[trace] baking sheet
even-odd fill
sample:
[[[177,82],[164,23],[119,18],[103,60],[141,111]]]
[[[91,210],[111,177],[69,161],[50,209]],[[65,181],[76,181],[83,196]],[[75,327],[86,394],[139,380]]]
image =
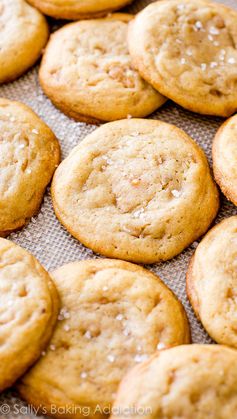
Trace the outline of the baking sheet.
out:
[[[26,228],[9,236],[10,239],[30,251],[43,265],[49,271],[63,264],[73,261],[100,257],[74,239],[60,224],[56,218],[52,206],[49,187],[39,214],[33,218]],[[44,96],[38,82],[38,66],[35,66],[32,70],[18,80],[0,87],[0,97],[21,101],[30,106],[52,129],[60,141],[62,152],[62,158],[66,157],[74,146],[97,127],[75,122],[64,115],[53,106],[48,98]],[[174,292],[184,305],[189,318],[192,332],[192,341],[198,343],[208,343],[212,342],[195,317],[186,296],[185,287],[185,276],[188,263],[198,242],[194,242],[191,246],[180,255],[168,262],[145,266],[159,275],[162,279]],[[169,101],[164,106],[150,117],[177,125],[193,137],[204,150],[211,165],[211,147],[213,136],[223,120],[215,117],[207,117],[189,112]],[[0,395],[0,419],[9,418],[34,418],[34,411],[19,399],[16,392],[12,390]],[[221,208],[215,222],[237,213],[236,208],[222,196]],[[152,1],[146,0],[135,0],[133,4],[124,10],[134,13],[138,12]],[[219,1],[218,2],[237,8],[237,2],[233,0]],[[54,30],[57,23],[50,20],[51,25]]]

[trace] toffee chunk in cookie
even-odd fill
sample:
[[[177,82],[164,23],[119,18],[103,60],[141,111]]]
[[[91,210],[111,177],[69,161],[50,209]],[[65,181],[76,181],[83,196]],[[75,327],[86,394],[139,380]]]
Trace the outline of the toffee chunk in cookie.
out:
[[[39,58],[48,38],[48,25],[43,15],[23,0],[1,0],[0,7],[0,83],[9,82],[19,77],[31,67],[37,60]]]
[[[43,13],[57,19],[65,19],[74,20],[102,16],[115,10],[117,10],[132,2],[132,0],[70,0],[28,0],[28,2],[39,9]]]
[[[216,215],[219,204],[218,191],[211,177],[209,167],[204,153],[190,137],[175,126],[156,120],[130,119],[106,124],[96,130],[82,141],[61,164],[55,174],[52,186],[53,205],[58,218],[71,234],[92,250],[107,256],[142,263],[152,263],[172,258],[205,232]]]
[[[156,355],[130,371],[121,383],[112,412],[111,419],[117,418],[116,412],[120,412],[119,417],[123,419],[138,419],[142,416],[146,419],[166,419],[170,418],[195,419],[202,419],[213,418],[217,419],[236,418],[237,396],[236,391],[237,383],[236,350],[220,345],[196,345],[184,345],[162,351]]]
[[[189,329],[185,313],[182,306],[173,294],[156,275],[145,269],[127,262],[115,260],[98,259],[71,263],[61,267],[52,273],[62,304],[59,320],[47,351],[37,364],[25,375],[19,385],[20,394],[31,404],[37,407],[46,407],[46,412],[60,418],[59,408],[72,408],[73,414],[66,413],[63,417],[83,418],[83,407],[87,413],[87,417],[105,418],[112,403],[119,383],[128,369],[141,362],[157,351],[157,348],[189,342]],[[51,405],[56,407],[53,413]]]
[[[209,2],[204,0],[166,0],[153,3],[140,12],[131,24],[129,35],[129,48],[135,66],[143,77],[161,93],[185,108],[197,113],[222,116],[228,116],[234,113],[237,109],[237,11],[231,9],[222,4]]]
[[[236,140],[237,136],[237,114],[224,123],[217,132],[213,142],[213,147],[212,151],[213,157],[213,167],[215,179],[225,196],[232,202],[237,206],[237,144]]]
[[[0,343],[0,392],[12,385],[38,358],[50,339],[57,318],[59,306],[58,295],[55,287],[48,274],[34,257],[25,250],[11,242],[7,240],[0,238]]]
[[[151,113],[164,103],[166,99],[162,96],[140,77],[139,73],[133,68],[127,46],[127,32],[128,22],[133,16],[125,14],[114,14],[110,18],[82,21],[67,25],[52,35],[43,59],[40,70],[40,79],[43,90],[56,106],[66,114],[80,121],[91,123],[97,123],[101,121],[111,121],[124,118],[128,116],[143,117]]]
[[[0,203],[0,236],[5,236],[11,232],[24,226],[28,221],[38,210],[40,206],[46,186],[50,181],[57,165],[59,164],[60,156],[60,150],[58,142],[52,131],[49,128],[32,110],[23,104],[0,98],[0,194],[1,198]]]
[[[187,292],[191,303],[196,314],[209,334],[216,342],[237,348],[237,320],[236,316],[237,306],[237,237],[237,215],[224,220],[208,232],[197,248],[191,261],[187,275]]]

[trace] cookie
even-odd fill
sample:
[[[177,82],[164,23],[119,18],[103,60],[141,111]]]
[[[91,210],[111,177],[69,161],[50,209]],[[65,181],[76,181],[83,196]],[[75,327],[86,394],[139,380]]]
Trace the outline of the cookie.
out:
[[[212,155],[213,153],[213,167],[215,179],[225,196],[232,202],[237,206],[237,146],[236,142],[237,130],[237,115],[230,118],[223,124],[221,126],[217,132],[213,142]]]
[[[41,84],[45,93],[59,109],[69,116],[77,120],[89,123],[97,123],[101,121],[111,121],[131,116],[142,117],[151,113],[164,103],[166,99],[157,92],[146,82],[140,76],[137,71],[133,68],[127,47],[127,34],[128,22],[133,16],[125,14],[115,14],[108,18],[76,22],[65,26],[52,35],[43,58],[39,75]]]
[[[52,185],[52,195],[55,212],[61,222],[71,234],[92,250],[107,256],[142,263],[152,263],[173,258],[206,231],[218,211],[219,201],[217,189],[211,177],[209,168],[205,155],[199,147],[186,133],[174,126],[157,120],[131,119],[105,124],[86,137],[61,164],[55,174]]]
[[[0,83],[3,83],[11,81],[17,78],[27,71],[32,66],[33,66],[41,54],[41,52],[47,41],[49,32],[47,22],[41,13],[23,0],[1,0],[0,7]]]
[[[122,419],[138,419],[142,417],[149,419],[160,419],[177,418],[188,419],[192,418],[199,419],[205,419],[209,418],[216,419],[236,418],[237,402],[236,386],[237,386],[236,350],[220,345],[196,345],[184,345],[162,351],[129,372],[122,382],[112,411],[111,419],[119,416]]]
[[[203,114],[223,116],[229,116],[237,110],[237,52],[236,48],[237,42],[237,12],[223,5],[201,0],[166,0],[153,3],[139,13],[130,27],[129,34],[129,48],[135,67],[139,70],[140,74],[160,92],[186,109]]]
[[[235,314],[237,307],[237,296],[236,291],[237,279],[236,272],[237,250],[237,215],[224,220],[216,226],[206,235],[197,248],[193,258],[191,260],[187,275],[187,293],[194,310],[196,314],[209,334],[216,342],[232,346],[237,348],[237,320]]]
[[[60,150],[58,142],[52,131],[43,122],[32,110],[23,104],[0,98],[0,193],[1,197],[0,204],[0,236],[5,236],[11,232],[24,226],[28,221],[38,210],[40,206],[46,186],[50,181],[55,169],[59,162],[60,158]]]
[[[141,267],[123,261],[99,259],[71,263],[63,266],[51,274],[58,289],[62,305],[58,323],[46,354],[40,360],[23,378],[19,385],[20,394],[30,403],[47,413],[57,417],[63,414],[63,418],[99,417],[104,417],[103,411],[111,406],[118,384],[127,370],[156,352],[157,348],[189,342],[189,329],[185,313],[182,306],[173,294],[156,275]]]
[[[49,275],[32,255],[22,248],[10,241],[0,238],[0,392],[12,385],[38,358],[51,337],[58,313],[59,305],[58,295],[55,287]]]
[[[132,2],[132,0],[84,0],[80,1],[76,0],[28,0],[28,2],[39,9],[43,13],[57,19],[65,19],[74,20],[88,18],[93,17],[97,17],[105,15],[110,12],[116,10],[125,6]]]

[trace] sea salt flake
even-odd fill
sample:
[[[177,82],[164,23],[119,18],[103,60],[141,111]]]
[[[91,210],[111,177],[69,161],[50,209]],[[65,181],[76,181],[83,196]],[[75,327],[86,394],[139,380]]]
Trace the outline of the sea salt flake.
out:
[[[91,335],[90,331],[86,331],[85,335],[84,335],[87,339],[91,339],[92,336]]]
[[[80,375],[81,379],[82,377],[83,379],[87,377],[87,373],[86,372],[82,372]]]
[[[212,35],[219,35],[220,32],[216,27],[212,26],[209,28],[209,33]]]
[[[109,288],[106,286],[104,286],[103,289],[103,291],[108,291]]]
[[[174,197],[178,198],[181,194],[181,192],[177,190],[172,190],[171,192]]]
[[[194,26],[196,30],[201,30],[203,27],[202,22],[198,21],[196,22],[195,22]]]
[[[135,362],[140,363],[148,359],[148,356],[145,354],[136,354],[136,356],[134,358]]]
[[[232,57],[228,59],[228,63],[231,64],[235,64],[236,62],[236,60]]]
[[[127,328],[125,329],[124,329],[123,333],[125,336],[129,336],[130,332]]]
[[[181,60],[180,61],[182,65],[186,63],[186,59],[185,58],[181,58]]]
[[[166,345],[164,343],[160,342],[157,344],[157,349],[160,350],[164,349],[165,347],[166,349]]]
[[[51,351],[55,351],[56,348],[55,345],[51,344],[49,347]]]
[[[37,134],[39,134],[38,130],[34,129],[33,128],[32,133]]]
[[[108,355],[107,358],[110,363],[113,363],[115,361],[115,357],[112,355]]]
[[[66,332],[70,331],[70,326],[68,325],[66,325],[65,324],[64,329]]]
[[[144,208],[142,208],[138,210],[133,213],[133,217],[135,218],[139,218],[143,216],[144,216],[144,210],[145,212]]]
[[[217,62],[211,62],[210,64],[210,68],[214,68],[217,67],[218,63],[217,65]]]
[[[123,320],[123,315],[122,314],[118,314],[116,317],[116,320],[120,321]]]
[[[207,66],[207,64],[206,63],[202,63],[201,66],[201,70],[204,71],[206,70]]]

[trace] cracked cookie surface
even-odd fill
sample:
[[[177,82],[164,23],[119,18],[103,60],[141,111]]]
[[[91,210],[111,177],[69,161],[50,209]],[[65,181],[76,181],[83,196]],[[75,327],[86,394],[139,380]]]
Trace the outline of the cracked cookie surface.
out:
[[[56,167],[59,163],[60,157],[60,150],[58,142],[52,131],[49,128],[30,108],[21,103],[0,98],[0,193],[1,197],[0,204],[0,236],[5,236],[11,232],[24,226],[28,221],[38,210],[42,200],[45,189],[50,181]]]
[[[237,133],[237,114],[231,118],[228,119],[225,123],[221,125],[215,136],[213,143],[212,153],[213,157],[213,167],[215,179],[222,191],[228,199],[236,205],[237,205],[237,145],[236,141]]]
[[[236,350],[220,345],[183,345],[163,351],[131,370],[121,383],[113,409],[115,413],[111,418],[117,417],[116,412],[122,412],[119,416],[123,419],[137,419],[141,417],[141,411],[146,419],[170,419],[177,418],[188,419],[192,418],[199,419],[209,418],[216,419],[236,418],[237,402],[236,388],[237,384],[236,361]],[[127,413],[130,408],[131,414]]]
[[[57,318],[59,303],[56,289],[49,275],[32,255],[22,248],[7,240],[0,238],[0,392],[10,386],[35,362],[50,339]]]
[[[204,114],[224,116],[229,116],[237,110],[237,12],[223,5],[201,0],[171,0],[167,1],[160,1],[153,3],[139,13],[131,24],[129,32],[129,48],[135,66],[144,78],[163,94],[187,109]]]
[[[52,35],[43,58],[40,70],[40,82],[46,94],[59,109],[69,116],[81,121],[96,123],[100,121],[111,121],[131,116],[142,117],[151,113],[164,103],[166,99],[141,78],[138,72],[133,68],[127,46],[127,32],[128,22],[133,16],[125,14],[114,14],[110,18],[82,21],[67,25]]]
[[[39,9],[43,13],[58,19],[65,19],[74,20],[93,17],[97,17],[105,15],[105,14],[123,7],[128,4],[132,2],[132,0],[70,0],[28,0],[28,2]]]
[[[95,411],[97,405],[104,411],[110,408],[119,383],[128,369],[155,353],[157,348],[180,344],[189,342],[189,329],[186,316],[183,307],[173,294],[156,275],[141,267],[127,262],[115,260],[98,259],[76,262],[65,265],[53,272],[52,276],[58,289],[62,305],[58,323],[47,351],[38,363],[23,378],[19,386],[20,392],[27,401],[35,406],[44,406],[47,412],[52,413],[50,405],[78,407],[78,411],[71,415],[66,413],[63,417],[83,418],[82,409],[88,409],[87,417],[106,417],[99,410]],[[57,409],[54,416],[59,416]]]
[[[40,56],[41,52],[47,41],[48,37],[48,28],[47,23],[43,15],[23,0],[1,0],[0,7],[0,83],[3,83],[11,81],[22,75],[26,71],[34,64]]]
[[[61,164],[55,174],[52,184],[52,195],[54,208],[58,218],[71,234],[92,250],[109,257],[114,257],[135,262],[152,263],[172,258],[205,232],[217,213],[219,202],[217,189],[211,177],[209,167],[204,153],[190,137],[177,127],[155,120],[133,119],[109,123],[97,129],[80,143]]]
[[[194,255],[191,260],[187,276],[187,290],[190,301],[196,314],[209,334],[216,342],[237,348],[237,321],[236,317],[237,303],[237,215],[224,220],[211,229],[198,246]]]

